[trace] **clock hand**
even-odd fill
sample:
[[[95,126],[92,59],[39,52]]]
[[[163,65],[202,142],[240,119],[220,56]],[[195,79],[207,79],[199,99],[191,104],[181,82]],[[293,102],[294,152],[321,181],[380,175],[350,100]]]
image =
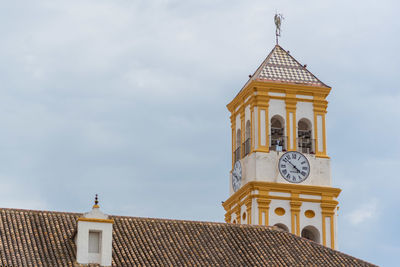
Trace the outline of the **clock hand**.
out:
[[[293,167],[298,171],[296,172],[300,173],[300,171],[294,164]]]
[[[292,163],[288,160],[288,164],[289,163],[296,169],[299,174],[300,172],[298,168],[297,170],[297,167]]]

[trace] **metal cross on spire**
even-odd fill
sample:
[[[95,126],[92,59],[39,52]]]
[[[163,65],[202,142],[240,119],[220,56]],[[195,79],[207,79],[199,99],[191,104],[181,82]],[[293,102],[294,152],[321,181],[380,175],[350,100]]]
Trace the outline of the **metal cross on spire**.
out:
[[[280,14],[276,13],[274,17],[274,21],[276,26],[276,44],[278,44],[278,39],[281,35],[281,23],[284,18],[282,14]]]

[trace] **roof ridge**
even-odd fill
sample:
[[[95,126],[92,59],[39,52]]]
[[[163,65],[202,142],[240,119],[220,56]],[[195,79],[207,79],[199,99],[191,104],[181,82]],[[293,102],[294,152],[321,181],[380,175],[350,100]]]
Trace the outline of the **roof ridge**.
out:
[[[112,215],[108,215],[113,218],[124,219],[137,219],[141,220],[150,221],[154,220],[161,221],[177,223],[190,223],[201,224],[222,225],[229,225],[233,227],[248,228],[253,228],[268,229],[277,231],[281,231],[276,229],[272,226],[255,225],[247,224],[237,224],[224,222],[206,221],[202,221],[183,219],[158,218],[152,217],[146,217],[130,216]]]
[[[224,225],[228,225],[242,227],[265,228],[272,228],[269,226],[256,225],[240,224],[236,224],[223,222],[207,221],[200,221],[185,219],[158,218],[154,217],[129,216],[125,215],[108,215],[109,217],[121,219],[133,219],[149,221],[155,220],[160,221],[171,222],[180,223],[178,222],[190,223],[203,224]],[[73,212],[65,212],[61,211],[43,210],[27,209],[11,208],[0,208],[0,212],[2,211],[25,212],[41,213],[58,214],[62,214],[79,216],[85,213]]]
[[[298,63],[298,65],[306,71],[322,84],[327,87],[331,87],[329,86],[324,83],[319,79],[310,71],[295,58],[290,54],[291,53],[287,51],[283,48],[277,44],[276,47],[278,47],[282,50],[292,59],[297,63]]]
[[[53,213],[62,214],[77,215],[81,215],[85,213],[81,212],[83,213],[75,212],[67,212],[61,211],[43,210],[30,209],[12,208],[0,208],[0,211],[10,211],[23,212],[27,212],[44,213]]]
[[[206,221],[201,221],[185,219],[158,218],[154,217],[126,216],[128,215],[107,215],[110,217],[116,219],[129,219],[147,221],[153,221],[155,220],[159,222],[185,223],[189,223],[205,225],[228,225],[232,227],[245,228],[251,228],[268,229],[268,230],[281,232],[283,231],[273,226],[256,225],[248,224],[237,224],[224,222]],[[83,215],[84,213],[73,212],[69,212],[46,210],[25,209],[13,208],[0,208],[0,212],[3,211],[22,212],[31,213],[29,212],[35,213],[39,213],[44,214],[42,213],[53,214],[61,214],[79,216]],[[286,233],[293,234],[288,232]]]

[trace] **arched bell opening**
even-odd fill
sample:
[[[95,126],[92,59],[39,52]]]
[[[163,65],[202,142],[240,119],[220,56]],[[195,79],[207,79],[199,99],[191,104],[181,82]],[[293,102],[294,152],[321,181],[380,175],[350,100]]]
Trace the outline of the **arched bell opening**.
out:
[[[234,155],[235,159],[235,162],[239,160],[240,160],[241,156],[241,130],[239,129],[237,130],[236,139],[236,146],[234,154],[236,155]]]
[[[277,151],[286,151],[286,136],[284,136],[285,129],[284,124],[285,126],[285,120],[279,115],[275,115],[271,118],[270,125],[270,150]]]
[[[317,228],[313,226],[309,225],[309,226],[304,227],[302,231],[301,232],[301,237],[311,240],[317,243],[320,243],[320,234]]]
[[[312,124],[308,119],[304,118],[303,118],[298,121],[298,127],[297,146],[297,150],[302,153],[313,154],[315,153],[315,139],[312,138]]]
[[[287,231],[285,232],[289,232],[289,230],[287,226],[285,224],[281,223],[278,223],[273,226],[275,226],[282,230]]]
[[[248,155],[250,153],[251,141],[251,137],[250,139],[251,133],[251,125],[250,120],[247,120],[245,130],[245,143],[244,141],[243,146],[244,156]]]

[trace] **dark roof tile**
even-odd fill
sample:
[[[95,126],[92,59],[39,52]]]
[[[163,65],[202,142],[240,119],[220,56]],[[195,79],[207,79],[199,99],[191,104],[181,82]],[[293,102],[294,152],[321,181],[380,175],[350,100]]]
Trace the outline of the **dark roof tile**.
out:
[[[220,223],[201,222],[116,216],[109,216],[114,219],[113,236],[113,266],[295,266],[374,266],[363,261],[286,232],[269,227]],[[76,230],[77,220],[82,214],[72,213],[8,209],[0,209],[0,266],[83,266],[76,263],[75,258],[75,244],[73,238]],[[85,266],[100,266],[94,264]]]

